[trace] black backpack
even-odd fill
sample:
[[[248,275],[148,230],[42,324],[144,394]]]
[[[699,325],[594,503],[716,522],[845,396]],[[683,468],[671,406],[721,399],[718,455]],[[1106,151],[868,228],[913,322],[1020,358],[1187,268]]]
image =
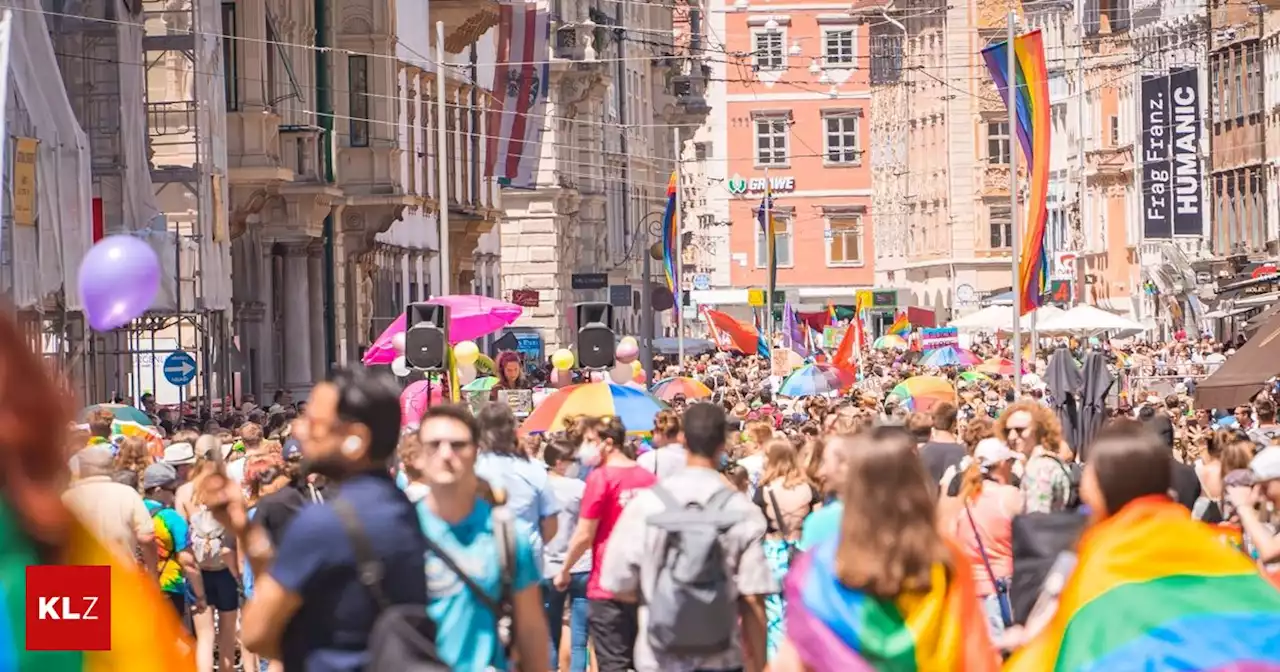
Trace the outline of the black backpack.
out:
[[[332,503],[355,553],[357,577],[377,603],[379,611],[369,635],[367,647],[370,657],[364,669],[368,672],[447,672],[451,669],[440,657],[435,641],[437,625],[428,617],[426,604],[391,604],[381,586],[384,573],[383,563],[376,555],[352,504],[339,498]]]

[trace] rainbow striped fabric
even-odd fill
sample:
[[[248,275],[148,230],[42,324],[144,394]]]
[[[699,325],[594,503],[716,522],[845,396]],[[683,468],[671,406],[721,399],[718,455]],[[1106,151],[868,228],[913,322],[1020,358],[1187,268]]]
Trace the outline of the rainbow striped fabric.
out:
[[[912,325],[906,312],[900,312],[896,315],[895,320],[887,330],[886,333],[905,337],[910,333]]]
[[[1021,314],[1029,313],[1040,306],[1049,287],[1048,259],[1045,248],[1050,151],[1051,124],[1047,69],[1041,32],[1036,30],[1014,38],[1016,73],[1014,104],[1016,108],[1014,128],[1027,163],[1029,177],[1028,214],[1024,224],[1019,269],[1021,289]],[[986,65],[1004,101],[1008,101],[1008,41],[991,45],[982,51]]]
[[[994,672],[999,669],[998,657],[988,637],[988,627],[977,597],[968,563],[953,549],[957,571],[950,571],[939,564],[933,570],[932,588],[927,592],[902,595],[892,601],[881,600],[844,585],[837,579],[834,568],[838,539],[827,540],[795,559],[785,580],[787,637],[809,669],[845,672]]]
[[[1251,560],[1219,539],[1219,531],[1191,519],[1188,511],[1163,496],[1139,499],[1124,507],[1119,513],[1087,530],[1079,544],[1079,563],[1064,588],[1056,614],[1043,632],[1009,661],[1008,672],[1094,672],[1134,670],[1176,670],[1190,672],[1274,672],[1280,670],[1280,593],[1260,574]]]
[[[678,226],[676,208],[677,174],[673,171],[670,177],[666,195],[667,202],[662,221],[662,243],[664,272],[668,286],[676,300],[674,304],[677,315],[681,304],[679,293],[681,289],[676,281],[677,270],[676,265]]]
[[[39,564],[34,547],[19,527],[12,511],[0,500],[0,651],[0,670],[37,670],[41,672],[182,672],[195,670],[194,643],[187,636],[174,609],[162,595],[157,584],[135,568],[119,564],[111,553],[77,521],[72,524],[66,548],[66,565],[111,565],[112,650],[99,652],[38,652],[25,649],[25,571],[27,565]]]

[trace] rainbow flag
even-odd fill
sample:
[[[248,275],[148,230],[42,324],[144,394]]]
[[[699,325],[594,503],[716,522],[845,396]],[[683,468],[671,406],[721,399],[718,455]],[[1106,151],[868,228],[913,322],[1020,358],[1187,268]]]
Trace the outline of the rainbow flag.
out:
[[[911,324],[907,315],[905,312],[899,312],[896,316],[894,321],[888,329],[886,333],[905,337],[911,331]]]
[[[843,585],[835,576],[835,558],[838,539],[831,539],[796,557],[785,579],[787,637],[809,669],[848,672],[996,672],[999,668],[998,656],[989,640],[987,623],[973,585],[971,564],[953,547],[953,570],[938,564],[933,568],[931,586],[927,592],[904,594],[891,601],[880,599]]]
[[[827,310],[828,318],[830,326],[836,326],[838,322],[836,310],[834,304],[828,301],[827,306]]]
[[[0,629],[0,669],[37,670],[41,672],[107,672],[119,670],[134,672],[182,672],[195,670],[194,643],[186,634],[173,608],[160,591],[158,584],[135,567],[122,565],[79,521],[72,521],[65,551],[65,565],[111,565],[111,586],[112,650],[96,652],[42,652],[25,650],[25,570],[27,565],[39,563],[34,547],[19,527],[12,511],[0,499]]]
[[[676,209],[677,175],[673,170],[670,177],[667,189],[667,202],[662,221],[663,268],[668,286],[673,295],[675,311],[678,316],[681,303],[680,288],[676,277],[677,273],[676,263],[677,245],[679,235]]]
[[[1016,70],[1014,127],[1028,167],[1030,193],[1027,202],[1028,212],[1023,231],[1019,271],[1021,298],[1020,314],[1024,315],[1041,306],[1049,285],[1048,260],[1045,247],[1051,128],[1047,70],[1041,32],[1036,30],[1014,38]],[[991,45],[981,52],[1003,100],[1008,100],[1008,41]]]
[[[1191,519],[1188,511],[1161,495],[1132,501],[1117,514],[1086,531],[1079,544],[1079,561],[1062,592],[1057,612],[1042,632],[1008,662],[1008,672],[1077,672],[1115,670],[1160,670],[1258,672],[1280,670],[1280,595],[1248,557],[1219,540],[1219,531]]]

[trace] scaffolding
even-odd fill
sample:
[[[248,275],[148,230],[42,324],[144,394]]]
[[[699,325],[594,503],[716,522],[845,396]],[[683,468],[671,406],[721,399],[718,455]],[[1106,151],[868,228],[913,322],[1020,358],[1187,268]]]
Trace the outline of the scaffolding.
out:
[[[233,390],[235,360],[226,310],[206,301],[207,240],[224,221],[219,176],[214,174],[207,109],[211,102],[200,103],[199,73],[221,72],[221,63],[198,46],[199,36],[220,35],[219,13],[199,10],[212,0],[87,0],[71,3],[50,26],[69,98],[91,145],[95,220],[105,234],[129,233],[146,239],[157,252],[164,273],[158,298],[147,315],[109,334],[86,331],[80,316],[58,310],[44,319],[44,348],[62,358],[85,400],[134,399],[150,391],[160,404],[182,404],[214,411]],[[198,374],[190,384],[175,387],[164,379],[163,360],[179,349],[196,359]],[[230,274],[219,263],[213,272]],[[134,114],[146,120],[140,128]]]

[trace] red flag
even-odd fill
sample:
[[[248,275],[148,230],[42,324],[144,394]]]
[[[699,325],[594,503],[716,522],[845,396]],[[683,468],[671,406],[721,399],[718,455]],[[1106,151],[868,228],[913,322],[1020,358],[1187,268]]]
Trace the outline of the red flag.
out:
[[[702,312],[710,331],[720,350],[736,350],[744,354],[756,354],[759,341],[756,329],[750,324],[741,322],[726,313],[709,309]]]
[[[860,320],[854,318],[846,330],[831,361],[832,366],[842,370],[856,370],[854,359],[855,350],[859,348],[861,338],[857,335],[860,331]]]

